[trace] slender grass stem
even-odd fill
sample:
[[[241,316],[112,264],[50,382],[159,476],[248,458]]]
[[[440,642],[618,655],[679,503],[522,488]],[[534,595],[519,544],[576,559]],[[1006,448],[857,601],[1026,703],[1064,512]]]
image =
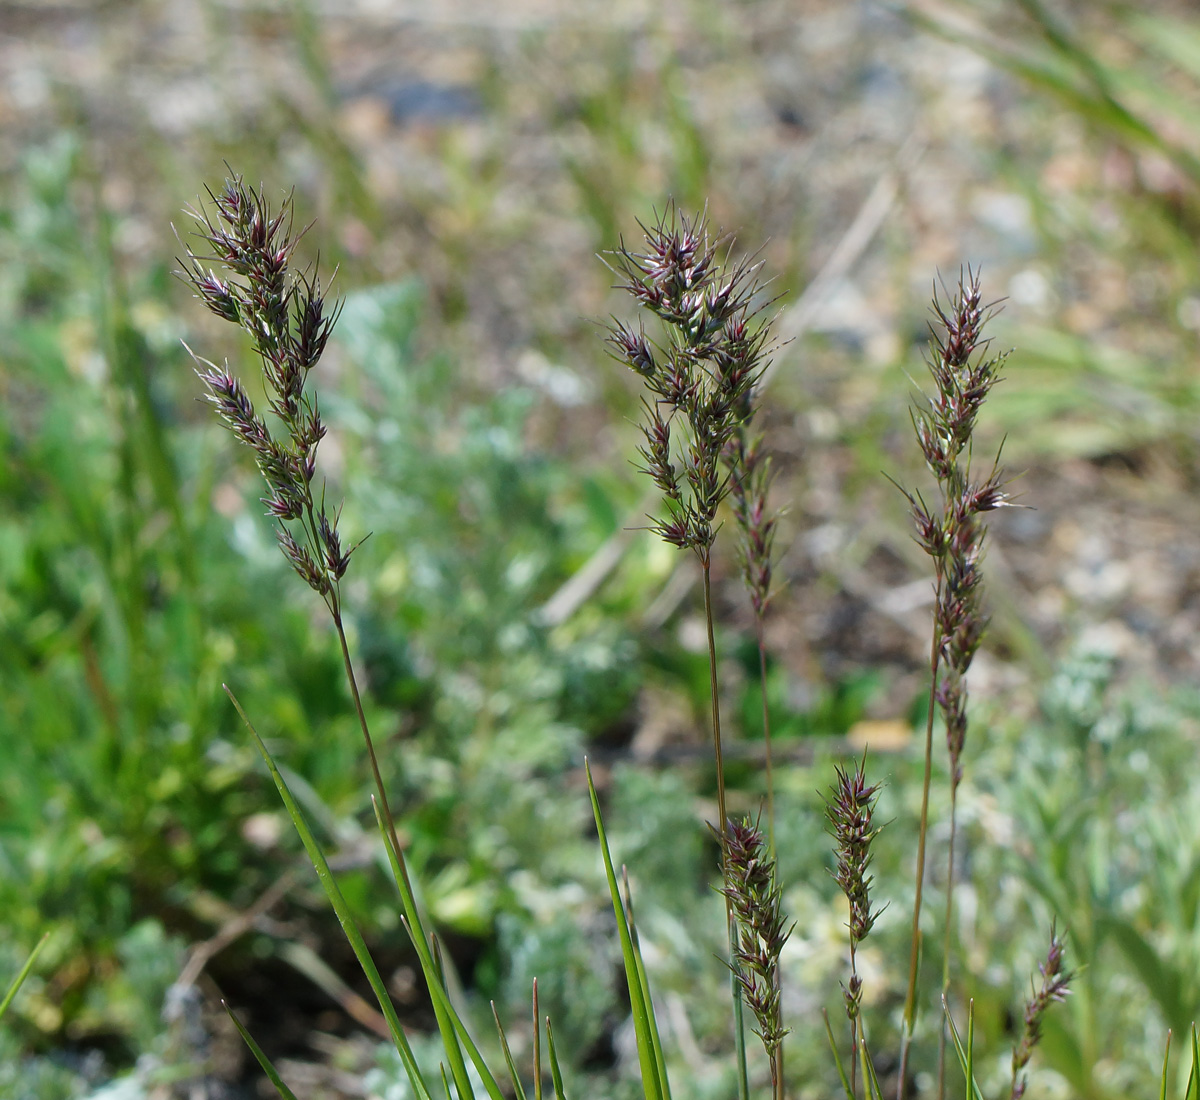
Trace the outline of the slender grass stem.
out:
[[[382,816],[388,830],[389,838],[398,855],[402,850],[393,817],[362,702],[349,650],[339,603],[335,593],[329,603],[339,641],[347,680],[366,747],[374,781],[378,795]],[[400,861],[399,865],[408,893],[412,893],[411,884],[408,880],[407,867],[405,861]]]
[[[722,887],[729,887],[727,830],[728,822],[723,762],[714,624],[711,588],[711,558],[707,550],[698,551],[703,577],[703,591],[709,655],[711,710],[717,790],[718,812],[720,824],[718,833],[721,849]],[[727,894],[726,905],[731,974],[731,992],[734,1010],[734,1034],[738,1065],[739,1094],[740,1100],[749,1100],[748,1073],[742,999],[737,972],[737,927],[731,903]]]
[[[948,1000],[951,977],[950,961],[951,957],[956,836],[957,832],[957,784],[952,777],[951,786],[950,831],[948,850],[948,862],[944,934],[942,996],[944,1000]],[[946,1028],[943,1023],[939,1037],[938,1078],[938,1100],[945,1096]]]
[[[703,590],[709,653],[711,708],[719,819],[722,844],[722,863],[724,872],[727,848],[724,837],[727,823],[727,815],[717,672],[717,666],[711,588],[711,559],[706,550],[700,557],[703,575]]]
[[[912,928],[909,977],[904,1011],[897,1088],[897,1100],[903,1100],[906,1091],[907,1059],[915,1022],[916,1000],[920,961],[920,923],[926,856],[929,805],[932,773],[932,750],[937,681],[940,661],[941,638],[939,629],[935,625],[931,646],[930,662],[931,672],[925,740],[922,798],[919,825]],[[939,576],[936,595],[940,599],[941,581]]]
[[[768,839],[769,849],[773,858],[776,854],[775,837],[775,798],[769,700],[768,702],[767,666],[763,619],[760,614],[757,619],[757,640],[759,660],[760,683],[765,752],[765,771],[767,795]]]
[[[850,1019],[851,1029],[850,1086],[851,1093],[856,1095],[857,1081],[857,1072],[859,1040],[860,1016],[855,1016]],[[850,964],[852,985],[857,976],[856,961],[856,945],[852,937],[850,945]],[[864,1087],[867,1080],[864,1076]]]

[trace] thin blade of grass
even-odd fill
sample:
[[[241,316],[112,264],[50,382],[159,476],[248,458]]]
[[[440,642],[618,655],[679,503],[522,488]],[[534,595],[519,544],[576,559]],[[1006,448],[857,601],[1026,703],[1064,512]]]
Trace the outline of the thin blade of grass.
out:
[[[551,1072],[555,1096],[555,1100],[566,1100],[565,1090],[561,1070],[557,1056],[550,1018],[546,1017],[546,1028]]]
[[[419,1100],[433,1100],[419,1068],[382,979],[321,849],[265,744],[234,694],[226,684],[222,686],[252,735],[256,746],[267,766],[289,816],[312,862],[318,878],[354,953],[377,999],[413,1089]]]
[[[535,977],[532,984],[533,1041],[534,1055],[534,1078],[535,1100],[543,1100],[541,1051],[540,1038],[541,1023],[540,1019],[537,981]]]
[[[434,1005],[439,1005],[456,1032],[457,1039],[465,1050],[479,1074],[488,1093],[492,1100],[507,1100],[495,1077],[471,1036],[465,1024],[449,1000],[449,995],[441,984],[435,983],[428,986]],[[403,916],[400,921],[407,927],[407,919]]]
[[[644,1092],[647,1100],[665,1100],[665,1094],[654,1049],[653,1029],[651,1025],[652,1003],[648,1001],[638,974],[636,957],[603,824],[597,795],[588,763],[585,758],[585,769],[589,791],[611,898],[616,918],[629,991]]]
[[[424,927],[402,853],[397,851],[377,800],[372,796],[372,806],[404,911],[404,922],[417,953],[426,983],[431,990],[435,987],[446,992],[443,970],[430,947],[430,939]],[[443,1007],[443,1002],[434,995],[433,1007],[444,1049],[450,1062],[451,1072],[463,1100],[473,1100],[473,1091],[453,1021]],[[445,1004],[451,1004],[447,993]],[[457,1014],[452,1005],[449,1012]]]
[[[491,1001],[491,1007],[503,1053],[509,1072],[516,1100],[526,1100],[526,1096],[517,1071],[507,1038],[496,1009],[494,1001]]]
[[[968,1057],[945,998],[943,998],[943,1008],[946,1019],[949,1025],[950,1033],[960,1066],[966,1076],[969,1100],[984,1100],[983,1094],[974,1080],[968,1069],[969,1064]],[[971,1016],[972,1026],[971,1037],[973,1040],[973,1007]]]
[[[1160,1100],[1166,1100],[1167,1088],[1169,1058],[1172,1033],[1169,1028],[1167,1033],[1161,1079],[1160,1092]]]
[[[883,1100],[883,1095],[873,1060],[870,1054],[864,1037],[862,1044],[867,1068],[869,1072],[869,1078],[874,1097],[878,1100]]]
[[[656,1062],[665,1093],[665,1100],[671,1100],[671,1095],[660,1034],[655,1013],[652,1009],[652,1000],[646,971],[642,955],[633,906],[631,890],[626,867],[622,864],[622,881],[624,888],[624,899],[636,966],[645,1001],[651,1008],[649,1016],[651,1034]]]
[[[973,1094],[974,1084],[973,1068],[974,1064],[974,1015],[973,1000],[969,1000],[968,1005],[968,1021],[967,1058],[965,1070],[966,1082],[966,1094],[964,1100],[974,1100]]]
[[[848,1100],[856,1100],[851,1088],[840,1057],[830,1023],[827,1010],[822,1011],[829,1044],[844,1092]]]
[[[1200,1073],[1200,1047],[1198,1043],[1196,1026],[1193,1022],[1191,1029],[1191,1039],[1192,1059],[1187,1089],[1184,1100],[1192,1095],[1193,1089],[1200,1095],[1200,1087],[1198,1087],[1198,1073]]]
[[[271,1062],[226,1002],[222,1000],[222,1005],[245,1043],[252,1053],[262,1069],[283,1100],[297,1100],[294,1094],[282,1080]]]
[[[0,1018],[5,1014],[19,990],[31,972],[39,955],[48,941],[50,933],[46,932],[41,938],[30,953],[17,975],[13,980],[0,1003]]]

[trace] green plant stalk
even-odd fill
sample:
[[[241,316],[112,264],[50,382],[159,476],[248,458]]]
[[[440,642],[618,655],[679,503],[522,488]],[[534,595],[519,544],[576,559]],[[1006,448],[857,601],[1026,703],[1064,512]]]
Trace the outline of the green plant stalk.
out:
[[[491,1000],[490,1005],[497,1030],[499,1039],[512,1084],[515,1100],[527,1100],[511,1051],[505,1032],[496,1009],[495,1002]]]
[[[548,1016],[545,1022],[552,1079],[556,1100],[566,1100],[562,1074],[556,1050],[550,1018]]]
[[[828,1041],[844,1092],[848,1100],[857,1100],[851,1087],[844,1068],[829,1019],[828,1012],[823,1008],[822,1012]]]
[[[1192,1059],[1184,1095],[1184,1100],[1190,1100],[1196,1088],[1197,1072],[1200,1067],[1200,1052],[1197,1048],[1197,1040],[1196,1025],[1192,1024],[1190,1033],[1192,1044]]]
[[[959,1063],[966,1077],[967,1100],[986,1100],[973,1077],[973,1049],[968,1055],[947,1004],[944,1000],[942,1004],[944,1016],[949,1028],[951,1037]],[[968,1019],[969,1023],[968,1042],[973,1047],[973,1000],[968,1007]]]
[[[541,1026],[537,981],[536,976],[532,983],[533,1046],[534,1082],[535,1100],[543,1100],[541,1048],[540,1042]]]
[[[860,1032],[861,1012],[850,1020],[851,1030],[850,1081],[851,1092],[856,1094],[857,1084],[857,1064],[860,1047],[859,1036]],[[856,966],[856,943],[852,932],[850,939],[850,962],[851,976],[852,982],[857,975]],[[868,1088],[868,1080],[864,1073],[864,1088]]]
[[[713,741],[717,786],[722,878],[723,887],[728,887],[728,847],[726,842],[727,816],[722,747],[716,653],[711,588],[711,558],[707,550],[699,551],[703,577],[703,593],[708,643]],[[730,899],[726,896],[726,902],[731,990],[734,1020],[734,1033],[738,1070],[739,1100],[749,1100],[749,1088],[743,1004],[737,970],[737,928]]]
[[[1172,1037],[1172,1031],[1168,1028],[1167,1032],[1162,1071],[1159,1100],[1166,1100],[1170,1046]],[[1015,1073],[1014,1075],[1014,1085],[1015,1083]]]
[[[931,677],[925,738],[923,785],[919,827],[909,977],[904,1010],[897,1088],[897,1100],[904,1099],[908,1052],[915,1022],[916,999],[920,960],[920,917],[925,869],[929,806],[932,771],[932,750],[937,678],[940,664],[940,631],[935,624],[930,657]],[[935,603],[940,598],[941,580],[939,576],[935,592]]]
[[[858,1060],[861,1064],[865,1100],[871,1100],[871,1078],[864,1035],[862,1035],[861,1018],[855,1021],[856,1043]]]
[[[622,870],[622,882],[624,889],[624,901],[630,933],[634,960],[646,1003],[653,1008],[647,975],[641,951],[628,875],[624,864]],[[656,1015],[651,1009],[650,1016],[651,1036],[656,1062],[667,1100],[671,1100],[671,1092]]]
[[[775,798],[769,701],[768,699],[767,666],[763,619],[760,614],[757,618],[757,637],[765,753],[765,773],[767,793],[768,845],[772,858],[776,858],[775,833]]]
[[[480,1075],[491,1100],[506,1100],[499,1085],[461,1018],[455,1011],[450,1003],[448,995],[442,983],[431,983],[429,989],[436,1009],[438,1006],[450,1021],[455,1033],[455,1042],[442,1041],[447,1053],[457,1048],[457,1041],[463,1045]],[[414,931],[402,916],[401,921],[410,935],[414,937]],[[460,1099],[465,1095],[460,1090]]]
[[[241,1037],[280,1096],[285,1100],[297,1100],[294,1094],[284,1082],[268,1057],[261,1049],[251,1035],[226,1002],[222,999],[221,1004]]]
[[[457,1014],[450,1002],[439,963],[430,946],[429,939],[421,919],[403,855],[395,843],[395,829],[386,829],[381,806],[372,797],[372,803],[404,911],[402,920],[417,951],[423,974],[429,987],[441,1038],[462,1100],[472,1096],[473,1092],[457,1036],[458,1027]],[[485,1067],[481,1072],[490,1093],[489,1073]],[[468,1050],[470,1054],[471,1046],[468,1039]]]
[[[10,985],[0,1003],[0,1018],[4,1015],[10,1006],[17,993],[31,972],[38,958],[49,938],[50,933],[46,932],[41,938],[30,953],[20,970]]]
[[[347,680],[366,747],[378,798],[375,806],[378,825],[383,835],[407,921],[427,984],[444,988],[444,979],[430,952],[427,935],[416,901],[383,782],[355,674],[342,619],[340,602],[336,590],[327,602],[336,628]],[[468,1100],[473,1094],[462,1053],[456,1038],[452,1016],[444,1011],[441,1000],[434,996],[435,1014],[455,1082],[462,1100]]]
[[[655,1052],[652,1023],[653,1007],[638,972],[637,961],[626,911],[622,901],[590,768],[585,757],[585,771],[607,880],[617,924],[630,999],[644,1093],[647,1100],[666,1100],[669,1090],[660,1074],[659,1065]]]
[[[944,927],[942,988],[941,993],[943,999],[948,999],[951,977],[951,952],[955,866],[955,855],[957,828],[957,784],[952,775],[950,798],[950,830],[948,848],[948,862]],[[938,1100],[945,1096],[946,1029],[943,1025],[939,1032],[938,1057]]]
[[[432,1100],[387,990],[325,856],[268,749],[236,697],[227,685],[221,685],[249,730],[257,748],[268,768],[287,811],[313,864],[321,884],[354,953],[377,999],[413,1089],[419,1100]]]

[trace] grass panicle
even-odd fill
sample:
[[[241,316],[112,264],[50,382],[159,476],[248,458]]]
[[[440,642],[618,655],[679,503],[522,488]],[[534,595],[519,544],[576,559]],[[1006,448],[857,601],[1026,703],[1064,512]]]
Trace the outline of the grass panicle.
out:
[[[718,527],[718,510],[730,491],[729,447],[753,414],[753,387],[767,365],[770,351],[770,326],[758,317],[765,307],[757,278],[762,264],[752,259],[735,261],[730,258],[731,239],[711,233],[705,214],[687,216],[672,204],[648,226],[642,225],[644,251],[636,252],[621,244],[609,265],[621,281],[618,285],[661,322],[661,341],[650,340],[641,324],[635,329],[614,318],[607,331],[610,352],[642,378],[650,396],[643,396],[642,468],[662,493],[664,510],[650,528],[673,546],[694,551],[701,566],[709,655],[711,718],[724,886],[730,887],[726,833],[727,815],[711,579],[711,551]],[[748,1096],[742,1004],[735,972],[732,989],[741,1100]],[[730,959],[736,970],[737,932],[731,908],[727,909]]]
[[[940,502],[931,508],[918,491],[902,490],[908,500],[919,543],[934,562],[935,608],[930,657],[930,693],[925,742],[925,767],[919,827],[908,990],[905,1005],[898,1096],[903,1098],[908,1047],[915,1019],[920,952],[920,918],[926,856],[934,715],[939,712],[945,725],[950,775],[950,831],[944,932],[943,997],[949,990],[958,788],[962,777],[961,760],[967,733],[967,690],[965,678],[988,623],[981,605],[981,560],[986,529],[980,516],[1010,503],[998,461],[981,480],[972,471],[972,436],[983,402],[997,381],[1007,353],[992,355],[982,330],[995,313],[995,306],[983,304],[980,275],[969,268],[961,271],[958,283],[945,306],[936,291],[933,300],[932,349],[926,360],[934,390],[912,408],[912,420],[918,445],[938,485]],[[945,1033],[943,1028],[939,1057],[939,1097],[944,1095]]]
[[[883,826],[874,825],[874,812],[881,784],[867,784],[865,773],[866,753],[852,771],[836,766],[836,780],[825,800],[828,828],[836,843],[837,866],[832,873],[847,899],[849,908],[850,977],[843,987],[843,996],[851,1033],[850,1088],[854,1091],[860,1047],[864,1045],[861,1016],[862,980],[857,968],[857,949],[870,933],[881,911],[873,908],[870,896],[872,878],[868,872],[872,860],[871,845]]]
[[[753,390],[747,398],[749,411],[726,447],[726,462],[729,473],[732,510],[739,534],[739,554],[743,581],[749,595],[755,619],[765,756],[768,838],[773,852],[775,833],[775,791],[770,714],[768,699],[765,617],[773,592],[773,555],[778,513],[769,510],[767,498],[772,478],[771,459],[761,434],[750,436],[750,420],[754,413]]]
[[[621,244],[610,265],[623,281],[618,285],[662,322],[663,342],[652,342],[641,325],[635,330],[615,319],[609,327],[608,344],[613,354],[642,378],[651,395],[644,399],[642,466],[664,495],[665,510],[651,528],[674,546],[693,550],[706,562],[716,534],[718,509],[730,490],[730,477],[723,460],[728,446],[749,416],[753,387],[762,371],[770,327],[754,323],[761,309],[757,262],[722,260],[719,254],[732,243],[726,238],[712,235],[704,215],[690,217],[671,206],[647,228],[643,227],[644,252],[634,252]]]
[[[724,893],[732,907],[738,930],[738,943],[735,953],[736,965],[732,968],[740,987],[742,996],[757,1024],[756,1029],[769,1059],[774,1095],[781,1100],[783,1093],[783,1040],[790,1031],[782,1025],[780,954],[791,933],[781,909],[782,890],[777,881],[775,864],[761,830],[748,819],[729,821],[726,832],[726,848],[728,856],[728,877]]]
[[[1021,1038],[1012,1055],[1012,1077],[1010,1100],[1021,1100],[1026,1090],[1025,1070],[1042,1035],[1043,1017],[1052,1004],[1066,1000],[1074,973],[1064,965],[1064,945],[1052,925],[1049,947],[1045,961],[1038,964],[1042,984],[1034,990],[1024,1009],[1024,1026]]]

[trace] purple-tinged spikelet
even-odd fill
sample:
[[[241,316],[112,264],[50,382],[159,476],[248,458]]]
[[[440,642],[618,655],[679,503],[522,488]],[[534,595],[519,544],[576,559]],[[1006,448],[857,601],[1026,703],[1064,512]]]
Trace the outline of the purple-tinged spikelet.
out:
[[[727,241],[712,238],[703,215],[692,218],[671,207],[649,227],[643,227],[643,252],[635,252],[622,245],[612,256],[621,287],[662,322],[665,337],[661,345],[650,342],[641,328],[635,330],[615,319],[609,326],[608,344],[613,355],[642,377],[652,396],[645,403],[643,467],[665,496],[666,514],[654,521],[651,528],[675,546],[693,550],[706,561],[715,535],[717,511],[730,490],[731,476],[724,466],[731,441],[750,415],[752,389],[765,364],[768,326],[751,324],[758,312],[757,263],[720,261],[718,252]],[[671,456],[673,442],[679,454]]]
[[[1013,1050],[1011,1100],[1022,1100],[1027,1083],[1023,1072],[1041,1038],[1043,1017],[1051,1004],[1066,1000],[1074,973],[1064,968],[1064,946],[1052,924],[1050,945],[1045,962],[1038,965],[1042,980],[1040,988],[1032,991],[1032,996],[1026,1003],[1024,1014],[1024,1028],[1021,1040]]]
[[[746,1004],[754,1015],[759,1035],[775,1072],[775,1055],[788,1032],[782,1022],[779,960],[782,949],[791,933],[781,912],[781,890],[776,881],[775,862],[769,856],[765,839],[759,829],[748,819],[731,820],[727,824],[725,839],[727,858],[727,884],[723,891],[730,903],[738,927],[738,943],[734,954],[737,964],[733,969]]]
[[[215,216],[202,206],[188,211],[199,227],[196,235],[211,248],[211,255],[201,258],[185,245],[184,275],[213,314],[242,327],[249,334],[260,357],[270,408],[283,429],[276,435],[256,410],[242,383],[226,369],[196,358],[198,374],[216,411],[239,440],[250,447],[269,490],[263,505],[279,525],[276,534],[283,552],[298,574],[334,608],[338,583],[345,574],[353,548],[343,549],[337,530],[338,515],[328,513],[311,488],[316,472],[316,449],[326,431],[317,403],[305,391],[306,376],[323,355],[341,307],[328,308],[326,293],[315,272],[292,273],[288,265],[300,235],[294,233],[290,195],[275,213],[262,196],[235,174],[218,194],[208,193]],[[207,259],[224,265],[232,276],[225,281],[204,264]]]

